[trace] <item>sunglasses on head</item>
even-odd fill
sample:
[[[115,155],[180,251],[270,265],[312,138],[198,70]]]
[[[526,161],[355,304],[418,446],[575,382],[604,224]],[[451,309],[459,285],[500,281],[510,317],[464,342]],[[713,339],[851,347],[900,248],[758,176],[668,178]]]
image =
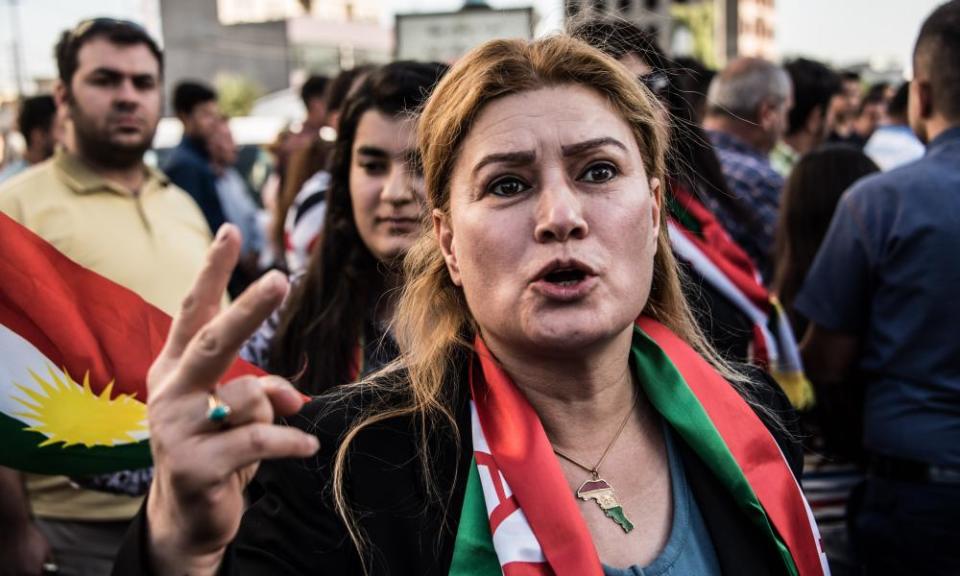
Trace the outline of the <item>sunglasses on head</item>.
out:
[[[656,70],[649,73],[638,76],[638,80],[655,95],[661,98],[665,97],[670,83],[669,78],[665,72],[661,70]]]
[[[86,19],[78,23],[70,32],[71,39],[76,40],[80,39],[89,34],[105,28],[125,27],[134,29],[144,34],[148,34],[145,28],[141,25],[135,22],[129,20],[106,17],[100,17],[96,18]]]

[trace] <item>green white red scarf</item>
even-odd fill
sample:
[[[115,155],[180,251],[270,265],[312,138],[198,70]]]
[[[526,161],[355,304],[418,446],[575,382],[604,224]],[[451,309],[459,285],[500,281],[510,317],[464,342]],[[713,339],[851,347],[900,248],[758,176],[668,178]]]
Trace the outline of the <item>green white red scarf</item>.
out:
[[[475,342],[476,355],[471,371],[473,461],[470,469],[450,574],[456,576],[602,575],[601,564],[590,535],[535,411],[479,338]],[[748,518],[779,552],[787,573],[798,576],[815,576],[829,574],[815,523],[801,491],[774,438],[745,401],[707,362],[664,326],[646,317],[637,321],[631,360],[644,393],[656,410],[714,474]]]
[[[793,405],[800,410],[811,406],[814,400],[812,387],[804,374],[797,343],[788,319],[776,298],[771,296],[760,280],[759,275],[746,252],[736,244],[709,210],[679,183],[674,182],[671,189],[668,229],[672,248],[675,254],[695,269],[703,279],[718,291],[753,322],[753,341],[750,362],[768,371],[781,386]]]

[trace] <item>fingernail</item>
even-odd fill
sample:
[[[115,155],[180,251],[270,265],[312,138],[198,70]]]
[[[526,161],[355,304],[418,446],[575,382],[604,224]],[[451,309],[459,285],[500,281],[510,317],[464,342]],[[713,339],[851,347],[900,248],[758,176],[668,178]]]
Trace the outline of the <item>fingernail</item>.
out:
[[[265,292],[273,292],[281,285],[283,274],[275,270],[266,273],[261,280],[261,289]]]
[[[228,228],[226,225],[221,225],[217,232],[215,239],[215,243],[219,243],[223,242],[226,237]]]
[[[316,437],[311,435],[307,437],[307,442],[309,450],[310,448],[311,453],[315,453],[319,450],[320,446],[320,442]]]

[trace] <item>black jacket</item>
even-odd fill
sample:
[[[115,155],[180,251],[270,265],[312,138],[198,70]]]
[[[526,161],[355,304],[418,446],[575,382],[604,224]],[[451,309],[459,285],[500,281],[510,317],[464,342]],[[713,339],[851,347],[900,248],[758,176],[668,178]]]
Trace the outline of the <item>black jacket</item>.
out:
[[[413,422],[394,419],[371,428],[357,436],[349,463],[347,489],[368,546],[365,555],[372,575],[446,575],[450,565],[472,452],[468,398],[462,390],[453,400],[458,409],[456,415],[461,432],[459,447],[448,430],[433,430],[430,438],[435,486],[454,487],[448,492],[428,496],[425,492]],[[251,507],[246,511],[237,537],[228,550],[221,573],[235,575],[362,575],[361,558],[351,543],[343,523],[333,511],[329,485],[332,458],[341,436],[360,403],[371,399],[358,398],[351,402],[309,404],[289,423],[315,434],[322,444],[318,456],[305,460],[264,461],[248,491]],[[750,522],[704,464],[677,435],[676,440],[685,468],[688,482],[704,518],[724,574],[749,575],[785,574],[781,559],[769,543]],[[149,574],[145,545],[146,529],[145,507],[135,520],[118,555],[114,575]],[[760,401],[781,413],[790,424],[793,416],[786,399],[770,378],[757,371]],[[770,428],[798,477],[802,456],[799,444],[774,428]]]

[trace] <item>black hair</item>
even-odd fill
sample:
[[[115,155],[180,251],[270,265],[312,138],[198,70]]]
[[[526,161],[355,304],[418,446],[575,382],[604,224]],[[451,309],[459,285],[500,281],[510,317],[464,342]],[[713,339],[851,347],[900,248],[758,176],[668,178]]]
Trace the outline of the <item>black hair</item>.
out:
[[[198,105],[217,100],[217,94],[214,89],[203,83],[195,81],[186,80],[180,82],[175,86],[172,97],[174,110],[176,114],[189,115],[194,109]]]
[[[145,44],[158,62],[159,76],[163,76],[164,63],[163,54],[156,42],[143,27],[135,22],[110,18],[94,18],[82,21],[72,29],[63,32],[54,50],[60,80],[68,91],[79,64],[78,53],[84,44],[95,38],[106,38],[110,43],[126,46]]]
[[[909,86],[909,82],[902,82],[893,96],[887,104],[887,115],[892,118],[899,120],[906,120],[908,115]]]
[[[819,108],[822,114],[826,116],[831,99],[842,90],[842,82],[840,76],[822,63],[804,58],[798,58],[783,65],[791,79],[793,87],[794,103],[789,113],[789,123],[786,135],[793,135],[803,130],[812,112]]]
[[[32,133],[36,128],[48,132],[51,128],[56,115],[56,104],[53,97],[49,95],[41,95],[27,98],[20,103],[17,119],[18,129],[25,139],[27,146],[31,144]]]
[[[877,165],[859,149],[848,145],[837,144],[825,146],[804,155],[792,169],[784,187],[775,244],[775,256],[776,268],[772,285],[795,327],[799,327],[798,320],[793,310],[793,303],[811,266],[826,233],[837,204],[842,194],[855,182],[863,176],[879,171]]]
[[[938,113],[951,120],[960,120],[960,46],[960,0],[952,0],[941,5],[924,21],[919,34],[914,53],[914,70],[921,70],[927,74],[931,88],[933,104]]]
[[[304,393],[317,394],[351,380],[356,349],[378,300],[385,294],[387,269],[371,252],[360,236],[355,223],[349,185],[353,142],[362,116],[371,109],[395,117],[417,112],[447,69],[444,64],[401,61],[388,64],[371,72],[358,89],[347,98],[338,128],[338,135],[330,165],[331,183],[326,195],[327,210],[321,236],[311,256],[306,273],[292,293],[282,315],[268,355],[268,367],[273,372],[291,377],[297,375],[295,385]]]
[[[342,108],[347,97],[356,80],[371,71],[374,67],[367,65],[363,65],[351,69],[343,70],[328,84],[326,93],[327,109],[332,112],[338,111]]]
[[[575,23],[570,32],[571,35],[602,51],[615,59],[619,60],[628,55],[635,55],[641,58],[653,69],[663,71],[668,69],[668,61],[664,53],[659,46],[654,35],[629,21],[620,19],[597,18]]]
[[[852,81],[861,82],[861,74],[853,70],[845,70],[840,72],[841,80],[843,82],[848,82]]]
[[[301,87],[300,94],[302,100],[305,106],[309,106],[309,101],[315,98],[324,98],[327,87],[329,83],[329,78],[321,75],[313,75],[306,80]]]

